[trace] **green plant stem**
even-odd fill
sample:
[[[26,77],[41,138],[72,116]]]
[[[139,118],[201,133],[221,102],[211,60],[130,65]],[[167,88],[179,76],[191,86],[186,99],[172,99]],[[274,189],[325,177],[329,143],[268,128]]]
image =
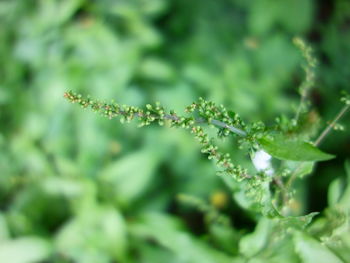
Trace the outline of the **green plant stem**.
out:
[[[331,130],[335,125],[342,117],[347,111],[349,109],[350,105],[344,105],[344,106],[337,115],[334,119],[326,128],[316,140],[314,143],[315,146],[318,146],[323,140],[330,132]]]
[[[158,103],[154,106],[150,104],[145,105],[145,108],[139,108],[134,106],[120,105],[114,102],[108,103],[102,102],[85,97],[79,94],[70,91],[64,93],[64,97],[72,103],[76,103],[83,108],[89,108],[98,113],[110,119],[121,116],[120,122],[129,122],[135,118],[139,119],[140,123],[139,127],[146,126],[156,121],[159,125],[163,125],[166,120],[170,121],[171,125],[175,127],[181,127],[189,130],[201,144],[201,152],[207,154],[209,159],[213,159],[219,167],[223,168],[223,172],[233,176],[238,180],[253,178],[247,174],[247,170],[238,165],[234,165],[230,157],[230,153],[221,153],[218,149],[212,142],[212,140],[199,124],[207,124],[218,127],[222,129],[223,136],[228,136],[231,132],[242,137],[248,136],[248,134],[244,129],[245,125],[237,114],[232,119],[225,108],[221,104],[218,108],[213,102],[206,101],[200,97],[198,102],[194,102],[184,110],[188,113],[192,113],[197,109],[199,117],[195,118],[194,116],[189,117],[185,116],[178,116],[172,109],[169,113],[165,113],[165,109]],[[235,127],[237,124],[240,128]]]
[[[336,124],[344,115],[348,110],[350,107],[350,105],[344,105],[343,107],[336,116],[333,120],[324,130],[315,141],[313,144],[316,146],[320,145],[320,144],[324,139],[330,132],[331,130]],[[293,174],[289,177],[289,179],[286,184],[286,188],[288,189],[292,184],[297,177],[298,173],[299,170],[303,167],[304,163],[301,163],[296,169]]]
[[[211,124],[224,128],[228,129],[232,132],[238,135],[243,137],[247,136],[247,133],[242,130],[230,125],[228,125],[225,123],[221,121],[217,120],[213,120],[212,119]]]
[[[247,136],[247,133],[244,131],[240,129],[233,126],[229,125],[224,122],[217,120],[213,119],[215,120],[211,120],[211,124],[212,124],[219,127],[228,129],[232,132],[239,136],[243,137]],[[172,115],[166,114],[165,113],[164,118],[171,120],[179,120],[179,117]],[[207,121],[203,118],[197,118],[199,119],[195,119],[195,123],[199,124],[204,123]]]
[[[246,137],[247,135],[248,134],[244,131],[238,128],[231,125],[229,125],[224,122],[214,119],[209,122],[214,125],[219,127],[228,129],[229,130],[233,133],[237,135],[242,137]],[[180,120],[180,118],[179,117],[175,115],[165,114],[164,117],[166,119],[176,121]],[[207,121],[203,118],[199,118],[194,120],[196,124],[201,124],[206,122]],[[143,115],[139,113],[135,113],[134,117],[143,117]],[[126,114],[127,113],[123,111],[119,111],[119,114],[125,116]]]
[[[280,194],[282,197],[282,202],[283,204],[287,203],[288,199],[288,193],[287,189],[284,185],[283,182],[279,176],[278,176],[274,178],[273,181],[280,190],[281,191]],[[278,197],[277,197],[278,199],[280,198]]]
[[[295,171],[293,173],[289,178],[289,179],[286,184],[285,186],[287,190],[288,189],[289,189],[294,181],[297,177],[299,171],[301,171],[299,170],[303,168],[304,163],[301,163],[300,165],[296,167]]]
[[[219,127],[228,129],[232,132],[239,136],[244,137],[248,136],[246,135],[248,134],[244,131],[238,128],[231,125],[229,125],[224,122],[217,120],[213,119],[215,120],[211,120],[211,124],[212,124]],[[164,118],[170,120],[174,120],[176,121],[180,119],[179,117],[175,115],[166,114],[165,113]],[[197,118],[199,119],[195,119],[195,123],[198,124],[204,123],[207,121],[203,118]],[[141,117],[143,116],[137,113],[135,114],[137,117]],[[120,112],[121,115],[125,115],[125,113],[121,111]]]

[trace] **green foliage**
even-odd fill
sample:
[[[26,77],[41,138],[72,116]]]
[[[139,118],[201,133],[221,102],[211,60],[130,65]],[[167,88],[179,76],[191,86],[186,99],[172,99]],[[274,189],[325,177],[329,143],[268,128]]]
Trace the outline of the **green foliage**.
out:
[[[337,132],[347,128],[349,103],[348,94],[343,96],[341,106],[338,102],[340,90],[349,90],[349,35],[348,25],[350,6],[346,0],[326,1],[262,1],[108,0],[2,0],[0,4],[0,61],[0,258],[0,262],[51,262],[55,263],[78,262],[184,262],[337,262],[350,262],[349,221],[349,164],[345,165],[346,177],[342,164],[349,155],[349,132]],[[61,96],[68,90],[73,90],[65,95],[83,106],[94,107],[99,114],[131,123],[123,125],[71,106]],[[260,141],[272,138],[277,139],[270,152]],[[324,162],[317,162],[327,156],[324,151],[338,157]],[[276,133],[288,137],[288,143],[279,142]],[[275,150],[282,151],[283,159],[275,154]],[[119,102],[109,103],[111,97]],[[77,94],[91,94],[88,98]],[[312,160],[304,161],[311,154]]]
[[[95,207],[91,206],[86,208],[86,211],[82,211],[68,222],[57,234],[54,242],[57,253],[63,254],[77,262],[110,262],[114,259],[124,261],[125,257],[127,244],[126,229],[126,225],[123,218],[116,210],[111,207]],[[84,254],[80,252],[84,250]]]
[[[186,108],[186,112],[193,113],[196,109],[200,118],[188,117],[180,116],[173,110],[166,112],[164,108],[158,102],[155,107],[148,103],[144,109],[132,106],[120,105],[116,103],[106,104],[87,98],[81,97],[83,96],[72,92],[68,92],[63,95],[71,102],[80,104],[83,108],[91,107],[91,109],[111,119],[119,115],[121,123],[130,122],[135,118],[139,118],[140,122],[139,127],[150,125],[152,122],[157,121],[160,126],[163,126],[165,121],[169,120],[172,127],[180,127],[191,131],[202,146],[202,152],[208,154],[208,159],[214,159],[218,165],[225,169],[224,172],[233,176],[247,178],[247,172],[238,165],[233,165],[231,160],[229,154],[223,154],[218,151],[218,147],[213,145],[210,138],[198,124],[202,123],[206,123],[210,125],[215,125],[219,127],[219,133],[220,137],[227,137],[232,132],[240,136],[247,137],[254,137],[254,134],[251,135],[241,129],[246,129],[245,124],[236,113],[231,119],[228,112],[222,105],[218,107],[213,103],[200,98],[198,103],[194,102]]]
[[[208,154],[208,159],[214,159],[217,166],[224,168],[223,174],[232,176],[238,182],[248,180],[247,184],[240,186],[247,195],[253,199],[252,205],[258,204],[258,209],[263,215],[276,220],[266,219],[260,221],[255,232],[245,236],[240,240],[239,251],[244,257],[249,258],[259,257],[266,244],[270,243],[269,236],[272,226],[280,225],[278,232],[285,236],[287,230],[291,230],[294,236],[294,244],[296,252],[304,262],[311,262],[316,254],[321,254],[320,260],[327,262],[338,262],[338,257],[326,248],[324,249],[316,241],[298,230],[304,230],[318,213],[314,213],[304,216],[285,216],[283,211],[288,205],[292,182],[296,176],[301,177],[311,172],[313,162],[331,160],[334,156],[323,152],[312,144],[298,139],[291,139],[284,135],[270,136],[280,129],[287,130],[279,123],[277,130],[267,129],[265,124],[258,122],[248,125],[235,113],[226,110],[222,104],[218,108],[214,103],[201,98],[197,101],[186,107],[186,112],[193,115],[192,117],[180,116],[173,110],[167,111],[158,103],[154,106],[147,104],[144,109],[132,106],[120,105],[114,102],[110,104],[93,100],[71,92],[66,92],[63,96],[73,103],[77,103],[83,108],[89,107],[94,111],[110,119],[119,116],[121,123],[130,122],[135,118],[140,120],[140,127],[147,126],[156,121],[162,127],[167,120],[171,127],[183,128],[191,131],[202,145],[202,152]],[[248,174],[247,169],[243,169],[238,166],[234,166],[228,154],[224,155],[218,151],[218,147],[212,144],[213,139],[209,139],[208,135],[199,124],[215,125],[219,128],[218,137],[227,137],[232,134],[240,137],[239,144],[248,144],[249,148],[253,150],[260,147],[272,156],[280,160],[304,162],[296,168],[294,174],[290,175],[288,182],[284,185],[283,181],[276,175],[263,171],[254,176]],[[228,218],[219,215],[217,211],[202,201],[191,196],[181,195],[180,200],[195,206],[205,214],[209,224],[219,223],[230,227]],[[306,74],[306,79],[301,88],[301,106],[304,102],[308,90],[312,87],[314,76],[310,69],[316,66],[310,50],[303,41],[296,39],[296,44],[302,51],[307,61]],[[175,255],[183,252],[185,242],[178,236],[170,234],[163,236],[168,230],[164,228],[160,236],[149,233],[158,243],[172,251]],[[185,262],[205,261],[211,262],[215,260],[203,252],[196,252],[197,247],[190,249],[192,254],[191,258],[183,255]],[[277,185],[282,193],[281,210],[276,209],[269,190],[269,184],[273,183]],[[345,107],[314,143],[318,145],[328,133],[330,128],[340,119],[347,109],[348,105],[345,99]],[[331,194],[332,199],[331,203],[336,203],[339,198],[333,187]],[[149,176],[142,175],[138,181],[131,181],[130,186],[135,186]],[[131,166],[135,163],[142,165],[140,161],[131,159],[133,163],[123,162],[126,167]],[[116,187],[121,187],[120,191],[126,190],[123,181],[118,181]],[[221,258],[219,254],[214,257],[222,263],[230,259]],[[298,122],[301,107],[298,108],[296,120]],[[127,196],[133,191],[127,190],[122,196]],[[173,244],[182,243],[178,249]],[[140,227],[137,231],[145,232]],[[163,219],[152,219],[157,222]],[[153,227],[148,225],[148,231]]]
[[[314,146],[310,143],[298,140],[294,140],[281,136],[276,136],[271,138],[267,137],[264,137],[258,140],[264,150],[268,153],[274,157],[282,160],[303,161],[321,161],[328,160],[334,158],[334,156],[323,152]]]
[[[44,260],[50,255],[51,251],[51,247],[50,243],[46,240],[36,237],[22,237],[17,239],[6,241],[2,241],[0,249],[0,260],[3,262],[12,262],[16,263],[29,262],[39,262]],[[17,253],[20,251],[22,253]]]
[[[181,229],[181,225],[175,219],[168,216],[152,213],[150,214],[146,214],[142,217],[141,217],[139,222],[135,222],[131,227],[131,233],[139,239],[142,238],[150,238],[153,240],[163,248],[168,250],[171,253],[168,258],[177,262],[208,262],[208,263],[217,261],[225,263],[226,262],[230,262],[230,257],[215,249],[210,247],[200,240],[196,240],[187,233]],[[141,258],[145,261],[148,260]]]
[[[310,237],[303,233],[297,232],[294,237],[294,241],[296,245],[296,251],[300,256],[303,261],[305,263],[317,261],[318,262],[325,262],[323,263],[330,262],[339,263],[344,262],[339,258],[330,250],[319,242]]]

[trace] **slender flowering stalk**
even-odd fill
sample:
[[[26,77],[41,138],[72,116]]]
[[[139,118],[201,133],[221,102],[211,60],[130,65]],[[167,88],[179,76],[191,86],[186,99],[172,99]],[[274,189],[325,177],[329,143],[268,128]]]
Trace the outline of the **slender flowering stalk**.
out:
[[[168,111],[158,103],[154,105],[148,104],[143,107],[137,107],[119,104],[115,102],[107,103],[92,99],[70,91],[65,93],[64,97],[71,102],[78,104],[84,108],[89,108],[101,115],[110,119],[119,118],[122,123],[131,121],[135,119],[139,121],[139,127],[147,126],[153,123],[157,123],[162,126],[166,122],[173,127],[183,128],[191,132],[201,145],[201,152],[207,155],[208,159],[213,160],[220,169],[220,173],[232,176],[237,181],[247,180],[237,188],[243,189],[249,199],[256,205],[261,206],[261,212],[267,215],[276,214],[276,203],[282,208],[288,205],[291,195],[290,189],[305,162],[301,162],[285,183],[282,174],[268,174],[266,170],[259,171],[252,176],[248,174],[247,169],[233,163],[229,153],[222,153],[214,143],[214,138],[210,138],[203,127],[205,124],[218,129],[217,137],[224,138],[233,135],[238,137],[239,148],[247,145],[252,152],[263,147],[261,138],[272,137],[277,133],[295,131],[302,122],[302,116],[308,108],[308,95],[315,82],[315,70],[317,61],[313,56],[313,50],[301,38],[295,38],[294,43],[300,50],[306,62],[303,67],[305,71],[305,78],[299,89],[301,97],[299,105],[293,120],[285,122],[277,121],[277,127],[267,128],[263,122],[254,122],[246,125],[238,114],[227,110],[223,105],[217,105],[213,102],[205,100],[202,98],[185,108],[186,115],[179,115],[173,110]],[[315,146],[319,145],[332,128],[336,128],[337,121],[343,116],[350,107],[350,96],[346,95],[341,99],[346,104],[334,120],[323,132],[315,142]],[[266,146],[270,154],[279,160],[283,152],[283,158],[290,158],[295,161],[296,156],[289,156],[285,153],[286,149],[278,143]],[[275,200],[266,201],[269,197],[270,191],[275,191]],[[306,148],[296,144],[302,151],[309,152]],[[276,187],[270,188],[271,182]]]
[[[257,204],[261,204],[266,196],[267,185],[273,182],[282,193],[282,203],[287,204],[289,194],[288,190],[296,177],[297,173],[292,174],[285,185],[281,178],[275,175],[268,176],[267,171],[259,171],[253,175],[249,175],[247,169],[243,168],[239,165],[233,163],[229,153],[222,153],[214,143],[214,139],[210,138],[203,127],[205,124],[218,129],[218,137],[227,137],[232,134],[239,138],[238,143],[247,143],[251,150],[255,150],[260,147],[258,139],[267,134],[273,134],[274,130],[270,130],[261,122],[257,122],[246,125],[237,113],[228,112],[224,106],[218,106],[214,103],[201,98],[196,102],[194,102],[185,109],[186,114],[182,116],[172,110],[168,111],[158,103],[154,105],[148,104],[143,107],[137,107],[124,105],[120,105],[115,102],[107,103],[92,99],[70,91],[64,94],[64,97],[73,103],[77,103],[84,108],[89,108],[101,115],[110,118],[119,118],[122,123],[126,122],[130,122],[135,119],[139,121],[139,127],[147,126],[155,122],[162,126],[166,122],[173,127],[184,128],[192,133],[201,146],[201,152],[207,155],[208,159],[213,160],[220,169],[220,173],[232,176],[237,181],[247,180],[244,186],[244,190],[252,199]],[[330,126],[332,128],[349,107],[350,101],[346,96],[345,102],[346,106],[335,119]],[[325,136],[329,131],[328,127],[320,138],[315,144],[318,144]],[[270,208],[266,209],[264,213],[271,213],[268,211],[276,211],[271,202]]]
[[[299,88],[300,95],[301,95],[299,104],[294,120],[297,125],[301,114],[305,109],[306,107],[308,94],[311,88],[314,86],[316,77],[315,70],[317,62],[316,58],[313,55],[313,49],[309,46],[300,38],[297,37],[293,39],[294,44],[298,47],[302,54],[306,62],[307,63],[303,66],[305,73],[305,80],[304,80]]]
[[[64,94],[64,97],[73,103],[77,103],[84,108],[90,108],[94,111],[110,119],[118,117],[122,123],[131,121],[136,118],[140,121],[139,127],[150,125],[151,123],[156,122],[160,125],[164,125],[165,120],[170,122],[171,126],[185,128],[191,132],[201,145],[201,152],[207,154],[208,158],[214,160],[219,167],[223,169],[223,172],[232,176],[238,180],[246,179],[251,177],[246,170],[239,165],[234,165],[228,153],[221,153],[213,143],[213,139],[209,137],[200,124],[207,124],[216,126],[219,130],[221,136],[226,137],[232,133],[243,138],[249,137],[248,133],[245,129],[246,125],[237,114],[229,113],[222,105],[218,106],[213,103],[200,98],[198,102],[194,102],[184,110],[189,114],[196,112],[199,116],[199,118],[179,116],[175,111],[166,112],[164,108],[158,103],[155,105],[148,104],[143,108],[118,104],[114,102],[110,103],[100,102],[70,91]]]
[[[71,91],[64,93],[64,97],[68,99],[71,102],[80,104],[84,108],[91,107],[95,111],[97,111],[110,119],[119,115],[127,119],[131,120],[135,117],[141,118],[147,116],[151,122],[157,119],[170,120],[176,122],[182,121],[172,110],[169,114],[165,114],[162,116],[157,116],[153,114],[149,111],[145,113],[140,109],[136,107],[130,106],[123,106],[122,110],[119,105],[114,103],[110,104],[103,103],[91,100],[90,98],[82,98],[81,94],[76,94]],[[239,136],[245,137],[248,134],[244,130],[219,120],[213,119],[211,117],[208,117],[210,124],[226,129],[231,132]],[[197,106],[196,104],[192,104],[191,106],[187,107],[186,111],[189,112],[193,111]],[[199,118],[194,121],[199,124],[207,122],[204,118]],[[229,122],[230,118],[226,113],[220,113],[220,115],[223,115],[225,120]],[[146,106],[147,110],[152,110],[152,105],[148,104]],[[241,125],[243,122],[240,120],[232,121],[232,123],[238,123]],[[147,124],[145,123],[141,123],[141,127]],[[200,101],[203,101],[200,97]],[[161,110],[159,108],[155,110]],[[209,110],[207,113],[209,116]]]

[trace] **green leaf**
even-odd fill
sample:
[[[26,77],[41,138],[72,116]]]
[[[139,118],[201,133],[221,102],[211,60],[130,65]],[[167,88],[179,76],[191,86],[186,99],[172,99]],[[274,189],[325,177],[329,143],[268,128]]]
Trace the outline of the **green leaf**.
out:
[[[267,136],[259,139],[258,141],[263,149],[268,153],[274,157],[278,159],[284,160],[301,161],[322,161],[331,159],[336,156],[329,154],[323,152],[316,147],[309,143],[304,141],[288,139],[282,136],[277,136],[272,138]]]
[[[350,184],[350,160],[346,160],[345,163],[345,169],[347,177],[347,180]]]
[[[104,187],[105,193],[110,198],[115,198],[120,204],[127,205],[131,202],[140,197],[149,186],[151,180],[155,173],[154,172],[159,159],[157,153],[152,150],[145,149],[130,154],[112,163],[103,170],[100,175],[99,178]]]
[[[324,245],[323,245],[315,239],[301,232],[296,232],[294,235],[294,239],[295,249],[297,253],[301,258],[303,263],[315,263],[313,262],[322,263],[341,263],[342,261],[330,250]]]
[[[150,240],[172,252],[172,259],[177,259],[172,262],[195,263],[199,262],[204,263],[210,263],[214,262],[227,263],[231,262],[230,257],[220,251],[213,248],[200,240],[195,238],[190,234],[184,230],[181,223],[173,217],[158,213],[145,213],[139,221],[130,225],[130,230],[132,235],[139,239]]]
[[[238,250],[238,241],[240,236],[237,232],[231,225],[227,226],[222,224],[215,223],[209,225],[209,230],[211,239],[217,247],[218,247],[224,251],[225,251],[232,254],[237,254]]]
[[[23,237],[13,240],[6,241],[0,243],[0,262],[22,263],[41,262],[45,260],[49,255],[51,251],[51,247],[49,243],[45,240],[37,237]]]
[[[310,174],[312,171],[314,166],[314,162],[305,162],[303,163],[302,163],[296,171],[295,171],[298,177],[301,178],[306,175]]]
[[[284,229],[291,228],[303,229],[310,224],[314,217],[320,213],[317,212],[313,212],[303,216],[292,216],[281,218],[279,221],[279,223]]]
[[[328,189],[328,204],[330,207],[335,206],[344,210],[345,211],[350,210],[350,178],[350,165],[349,160],[345,161],[345,169],[347,176],[348,177],[344,180],[340,177],[337,178],[332,181]]]
[[[171,80],[174,76],[174,72],[170,65],[156,57],[151,57],[144,59],[141,65],[140,66],[140,75],[145,78],[150,79],[156,80],[163,81]]]
[[[303,178],[305,176],[312,173],[315,163],[316,162],[301,162],[303,163],[296,161],[286,161],[285,163],[287,168],[291,171],[293,171],[293,174],[299,178]]]
[[[5,219],[4,215],[0,212],[0,242],[1,242],[8,239],[9,237],[9,231],[6,220]]]
[[[342,178],[335,178],[331,183],[328,189],[328,204],[329,206],[333,206],[337,204],[339,201],[343,193],[344,187],[343,183],[341,179]]]
[[[114,260],[124,262],[125,252],[127,244],[126,233],[126,226],[122,216],[115,208],[108,206],[97,206],[92,205],[65,224],[56,237],[55,242],[56,250],[60,253],[64,254],[75,262],[110,262]]]
[[[345,163],[345,168],[347,175],[346,183],[345,188],[339,200],[339,206],[344,210],[350,212],[350,163],[348,159]]]
[[[258,223],[254,232],[246,235],[242,238],[239,245],[239,249],[241,253],[248,257],[251,257],[258,254],[265,246],[271,231],[271,223],[272,221],[266,218],[262,218]]]
[[[311,23],[311,19],[313,10],[313,6],[312,1],[308,0],[292,0],[278,1],[260,0],[262,1],[257,1],[250,5],[250,14],[248,23],[252,32],[256,34],[262,34],[267,32],[276,25],[280,26],[286,30],[291,33],[299,33],[303,32],[308,29]],[[299,17],[296,21],[295,17]]]

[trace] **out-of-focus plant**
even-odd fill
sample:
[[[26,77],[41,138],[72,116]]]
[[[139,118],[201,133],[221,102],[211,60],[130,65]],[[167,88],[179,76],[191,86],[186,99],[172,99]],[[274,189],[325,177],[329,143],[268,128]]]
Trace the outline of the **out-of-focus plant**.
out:
[[[271,140],[282,148],[294,147],[296,141],[316,142],[322,127],[343,128],[341,122],[329,126],[339,110],[336,101],[341,90],[348,89],[350,42],[349,24],[350,2],[346,0],[325,1],[297,0],[274,1],[268,0],[251,1],[235,0],[210,1],[192,0],[1,0],[0,5],[0,240],[0,262],[22,263],[35,262],[66,263],[71,262],[176,263],[249,262],[350,262],[349,221],[349,175],[349,164],[342,165],[349,155],[349,132],[335,132],[318,146],[338,157],[326,162],[278,160],[286,157],[286,153],[271,149]],[[135,129],[143,118],[124,126],[71,106],[61,97],[64,91],[72,89],[75,94],[88,94],[103,101],[115,97],[121,104],[134,105],[145,113],[146,103],[160,101],[165,109],[174,109],[179,117],[193,118],[208,136],[210,144],[218,148],[215,158],[229,153],[232,164],[248,178],[225,172],[225,167],[212,165],[200,152],[201,144],[192,139],[191,129],[161,127],[153,124],[141,129]],[[230,125],[248,134],[256,134],[256,139],[242,136],[227,129],[201,116],[198,108],[193,112],[181,112],[193,101],[200,105],[199,97],[238,112],[246,126]],[[299,65],[303,58],[290,40],[296,34],[309,40],[320,60],[311,67],[304,58],[302,69]],[[294,88],[303,81],[305,72],[311,78],[299,88],[302,101]],[[313,49],[298,40],[296,44],[313,53]],[[285,134],[288,140],[281,141],[277,134]],[[164,119],[165,127],[173,121]],[[234,120],[234,115],[228,111],[229,117]],[[323,211],[315,217],[314,211]],[[346,123],[349,114],[341,121]],[[216,168],[219,176],[214,176]]]

